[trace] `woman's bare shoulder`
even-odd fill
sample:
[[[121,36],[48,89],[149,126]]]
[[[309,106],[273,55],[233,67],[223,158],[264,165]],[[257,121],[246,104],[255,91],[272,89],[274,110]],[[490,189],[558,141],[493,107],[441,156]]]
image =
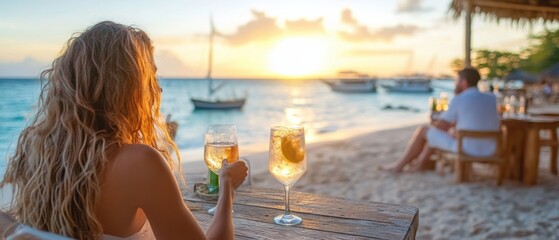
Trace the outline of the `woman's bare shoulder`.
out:
[[[166,200],[163,196],[170,196],[171,201],[182,202],[180,192],[174,175],[164,157],[155,149],[149,146],[138,144],[124,145],[109,165],[107,177],[108,182],[105,188],[109,193],[118,194],[126,198],[129,204],[147,209],[151,206],[157,206]],[[160,196],[156,198],[153,196]]]
[[[142,144],[125,144],[119,149],[114,159],[112,160],[113,164],[124,165],[130,165],[134,166],[139,165],[145,165],[156,164],[161,162],[165,163],[165,160],[158,150],[150,146]]]
[[[159,178],[170,175],[172,175],[170,169],[163,156],[159,152],[159,151],[149,146],[141,144],[126,144],[121,147],[115,157],[110,160],[108,173],[112,179],[121,179],[126,182],[143,184],[143,182],[147,180],[151,181],[155,181]]]

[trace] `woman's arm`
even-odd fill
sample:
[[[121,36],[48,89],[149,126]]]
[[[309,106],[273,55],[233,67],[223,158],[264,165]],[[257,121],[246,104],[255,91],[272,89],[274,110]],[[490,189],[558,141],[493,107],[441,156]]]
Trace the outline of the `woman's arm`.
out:
[[[156,150],[146,146],[147,149],[142,150],[143,159],[127,169],[126,181],[130,181],[130,188],[125,190],[131,192],[131,198],[146,215],[157,239],[233,239],[232,208],[234,190],[240,186],[247,174],[247,168],[245,163],[241,161],[231,164],[224,164],[221,174],[221,181],[220,194],[217,211],[206,235],[190,211],[185,205],[177,183],[175,177],[162,156]]]
[[[165,160],[158,151],[150,147],[145,146],[138,155],[142,157],[117,172],[127,172],[121,176],[121,181],[125,181],[129,182],[128,187],[122,190],[129,192],[130,199],[137,207],[142,209],[150,223],[152,229],[157,239],[206,239],[204,232],[192,214],[186,206],[183,200],[176,180],[171,170]]]
[[[228,164],[225,159],[222,164],[222,168],[220,174],[220,194],[216,209],[216,213],[208,229],[207,234],[208,239],[234,239],[234,229],[232,219],[232,209],[234,196],[234,192],[243,182],[247,175],[248,168],[243,160]]]

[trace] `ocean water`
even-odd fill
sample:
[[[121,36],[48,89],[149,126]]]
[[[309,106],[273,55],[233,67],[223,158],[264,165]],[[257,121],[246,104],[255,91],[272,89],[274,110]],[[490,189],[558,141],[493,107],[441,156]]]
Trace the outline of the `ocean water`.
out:
[[[180,149],[191,149],[203,147],[203,135],[208,124],[236,124],[240,146],[258,143],[268,142],[270,126],[285,123],[299,123],[305,126],[306,134],[318,135],[329,132],[342,131],[346,129],[371,127],[389,122],[396,124],[400,123],[405,124],[411,119],[427,115],[429,96],[438,96],[441,91],[448,91],[452,86],[452,80],[441,80],[434,83],[435,92],[418,94],[392,93],[386,92],[381,89],[375,93],[359,94],[348,94],[332,92],[329,87],[317,80],[296,81],[284,80],[236,80],[228,79],[219,81],[228,83],[218,94],[224,98],[247,93],[249,97],[242,110],[215,111],[204,111],[194,110],[190,100],[190,96],[205,96],[207,89],[207,81],[200,79],[161,79],[161,85],[163,89],[162,110],[164,114],[172,114],[171,119],[180,123],[176,140]],[[40,81],[33,79],[0,79],[0,157],[0,174],[4,172],[5,160],[13,151],[19,134],[34,113],[34,109],[40,90]],[[382,110],[385,105],[405,106],[416,111],[394,110]]]

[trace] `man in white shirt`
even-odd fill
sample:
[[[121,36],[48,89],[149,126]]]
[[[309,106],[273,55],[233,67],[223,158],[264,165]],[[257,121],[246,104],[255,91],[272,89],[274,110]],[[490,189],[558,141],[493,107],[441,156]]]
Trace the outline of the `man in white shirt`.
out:
[[[435,121],[429,126],[419,127],[410,141],[403,157],[398,161],[391,164],[379,167],[382,170],[397,172],[401,172],[405,166],[413,162],[411,171],[416,171],[421,170],[424,162],[428,160],[432,153],[434,148],[452,152],[457,152],[457,139],[448,131],[454,126],[456,130],[485,131],[498,131],[500,126],[499,118],[496,107],[496,98],[493,94],[485,93],[480,93],[477,88],[477,84],[480,79],[478,71],[472,68],[466,68],[458,72],[455,88],[455,96],[451,102],[447,112],[443,113],[439,119]],[[469,139],[465,138],[463,144],[463,149],[466,154],[473,156],[485,156],[492,155],[495,150],[495,144],[493,141],[484,139]]]

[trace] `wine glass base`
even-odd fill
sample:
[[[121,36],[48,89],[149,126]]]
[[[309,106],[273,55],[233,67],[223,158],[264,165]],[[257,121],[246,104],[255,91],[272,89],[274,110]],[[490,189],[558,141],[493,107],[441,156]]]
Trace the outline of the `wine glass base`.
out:
[[[303,220],[299,217],[292,214],[287,215],[283,215],[283,214],[274,218],[274,222],[279,225],[290,226],[301,224]]]
[[[215,215],[217,206],[215,206],[213,207],[208,210],[208,214],[213,215]],[[234,213],[234,210],[232,210],[232,213]]]
[[[208,210],[208,214],[213,215],[215,215],[216,210],[216,206],[213,207]]]

